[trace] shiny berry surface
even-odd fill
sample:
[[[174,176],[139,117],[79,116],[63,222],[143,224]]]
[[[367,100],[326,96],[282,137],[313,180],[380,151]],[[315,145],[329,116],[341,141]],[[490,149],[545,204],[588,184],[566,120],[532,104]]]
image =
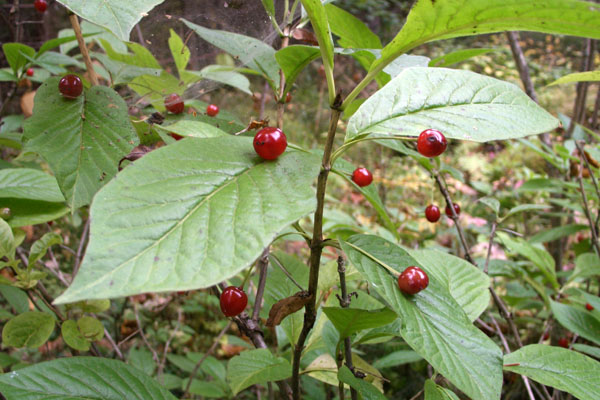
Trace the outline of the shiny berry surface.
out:
[[[558,345],[561,347],[565,348],[569,348],[569,340],[567,338],[563,337],[558,340]]]
[[[434,157],[438,156],[443,153],[446,149],[447,145],[447,141],[444,135],[440,132],[434,129],[428,129],[420,133],[417,142],[417,149],[420,154],[427,157]]]
[[[177,141],[178,141],[184,138],[185,137],[178,134],[172,132],[168,134]]]
[[[368,169],[363,167],[359,167],[354,170],[352,176],[352,181],[358,185],[359,187],[363,187],[367,186],[371,184],[373,180],[373,177],[371,173]]]
[[[238,315],[242,313],[246,307],[248,302],[247,296],[241,288],[233,286],[229,286],[222,291],[220,298],[220,306],[222,311],[225,316],[229,317],[233,317]]]
[[[285,102],[287,103],[291,102],[292,98],[292,96],[290,92],[289,91],[286,95]]]
[[[62,77],[58,85],[60,93],[66,98],[72,99],[76,98],[82,94],[83,88],[83,84],[81,80],[77,75],[69,74]]]
[[[275,160],[284,152],[287,146],[287,140],[286,136],[281,129],[274,127],[265,127],[258,131],[253,140],[253,145],[256,152],[260,157],[266,160]]]
[[[207,115],[212,117],[216,116],[219,112],[219,108],[218,106],[214,104],[211,104],[207,106],[206,111]]]
[[[434,223],[438,221],[441,215],[441,213],[439,207],[435,205],[428,205],[425,210],[425,215],[427,220],[430,222]]]
[[[46,11],[47,7],[47,1],[45,0],[35,0],[34,2],[34,6],[39,13],[43,13]]]
[[[32,76],[34,75],[34,71],[33,68],[28,68],[26,72],[26,75],[31,77]]]
[[[427,287],[429,283],[429,279],[427,275],[421,268],[414,266],[410,266],[403,271],[398,278],[398,286],[400,290],[404,293],[408,294],[413,295],[423,290]]]
[[[449,206],[447,205],[445,209],[445,214],[450,218],[452,218],[452,212]],[[456,203],[454,203],[453,206],[454,206],[454,210],[457,216],[459,215],[461,210],[459,205]]]
[[[594,308],[590,303],[586,303],[586,305],[585,306],[588,311],[593,311],[594,309]]]
[[[177,94],[173,93],[165,98],[164,103],[166,109],[170,112],[174,114],[179,114],[183,112],[184,108],[184,103],[181,97]]]

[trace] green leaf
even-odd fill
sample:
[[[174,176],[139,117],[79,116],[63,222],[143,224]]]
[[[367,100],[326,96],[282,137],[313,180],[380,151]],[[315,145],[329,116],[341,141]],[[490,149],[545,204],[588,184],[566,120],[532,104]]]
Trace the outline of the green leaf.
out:
[[[505,216],[500,219],[503,220],[513,215],[515,215],[521,212],[533,211],[542,210],[546,210],[550,208],[551,207],[550,205],[536,204],[522,204],[517,206],[510,209]]]
[[[268,15],[272,18],[276,17],[275,16],[275,13],[274,0],[261,0],[264,8]]]
[[[549,230],[542,231],[533,236],[529,239],[529,243],[545,243],[550,242],[563,237],[568,236],[583,230],[589,229],[589,225],[577,224],[571,224],[557,227]]]
[[[96,341],[101,340],[104,336],[104,328],[101,322],[97,319],[93,317],[89,316],[82,316],[77,322],[78,329],[86,339],[92,341]]]
[[[562,77],[548,85],[549,86],[568,83],[581,82],[593,82],[600,81],[600,71],[589,71],[585,72],[572,73]]]
[[[410,350],[399,350],[377,359],[373,364],[374,367],[380,369],[394,367],[401,365],[412,363],[423,359],[419,354],[414,351]]]
[[[189,392],[196,395],[201,396],[205,398],[214,398],[221,399],[228,398],[226,392],[222,386],[217,382],[201,381],[195,378],[190,386]],[[183,390],[187,385],[188,380],[184,380],[181,384]]]
[[[21,314],[27,312],[29,309],[29,299],[26,293],[22,290],[13,286],[6,285],[4,284],[0,284],[0,294],[7,301],[9,305],[13,307],[16,313]]]
[[[9,65],[15,74],[18,74],[25,65],[29,62],[25,56],[33,57],[35,54],[35,50],[31,47],[21,43],[4,43],[2,47],[4,54]]]
[[[184,72],[186,68],[190,58],[190,52],[189,48],[185,45],[180,36],[172,29],[170,29],[170,36],[168,40],[169,47],[177,69],[180,77],[183,71]]]
[[[133,42],[127,43],[127,48],[134,53],[123,53],[116,51],[107,39],[100,39],[100,43],[105,50],[107,55],[113,60],[138,67],[156,69],[162,69],[160,65],[150,51],[141,45]]]
[[[39,312],[30,311],[21,314],[8,321],[4,327],[2,333],[2,341],[4,346],[36,348],[42,345],[48,340],[54,329],[54,318],[50,314]],[[7,394],[2,390],[0,390],[1,393]]]
[[[289,378],[291,375],[291,366],[287,360],[283,358],[274,356],[268,349],[256,349],[242,352],[239,356],[235,356],[229,361],[227,369],[227,380],[234,394],[235,395],[244,389],[255,384],[277,381]]]
[[[453,392],[438,385],[432,380],[428,379],[425,383],[424,390],[424,400],[460,400]]]
[[[472,324],[469,319],[444,286],[427,267],[421,266],[429,275],[429,287],[413,296],[406,296],[397,288],[397,275],[409,265],[421,265],[405,251],[392,243],[375,236],[363,235],[354,235],[346,242],[341,242],[342,248],[353,264],[370,284],[398,315],[402,322],[400,333],[409,346],[427,360],[431,365],[471,398],[482,399],[499,399],[502,385],[501,359],[502,353],[496,344]],[[393,276],[384,265],[397,272]]]
[[[334,63],[333,53],[334,55],[333,42],[326,12],[324,7],[320,0],[301,0],[303,6],[309,18],[316,37],[319,44],[319,48],[326,71],[332,71]]]
[[[481,142],[514,138],[537,134],[551,130],[558,126],[559,121],[535,103],[519,88],[515,85],[468,71],[439,68],[427,68],[415,67],[405,69],[394,79],[364,102],[359,109],[349,120],[346,138],[346,142],[358,136],[369,134],[376,134],[384,136],[399,135],[418,136],[423,129],[434,128],[442,131],[447,138],[470,140]]]
[[[556,290],[560,286],[558,283],[555,270],[555,262],[551,255],[544,249],[532,245],[520,238],[512,238],[507,234],[503,232],[498,232],[496,236],[500,239],[503,244],[510,252],[519,254],[532,262],[543,273],[546,278],[553,286]]]
[[[436,40],[504,31],[532,31],[595,38],[600,38],[600,32],[597,28],[600,24],[600,15],[597,5],[590,2],[571,0],[547,0],[542,3],[535,0],[423,0],[416,3],[410,12],[404,25],[396,37],[383,49],[382,57],[373,64],[371,70],[378,69],[398,56],[419,45]]]
[[[600,275],[600,258],[594,253],[585,253],[578,256],[575,261],[575,268],[572,274],[569,279],[569,282],[573,281],[576,277],[585,278]]]
[[[500,207],[500,203],[496,198],[490,197],[482,197],[477,201],[482,203],[488,207],[493,211],[495,215],[499,214]]]
[[[600,359],[600,348],[588,345],[576,343],[572,345],[573,349],[583,353],[585,353],[598,359]]]
[[[320,53],[318,49],[314,47],[303,45],[291,45],[279,50],[275,53],[275,57],[284,74],[286,81],[286,92],[291,87],[302,70],[311,62],[319,57]]]
[[[174,133],[185,136],[200,138],[209,138],[229,136],[227,133],[212,125],[200,121],[186,120],[181,120],[170,125],[165,126],[159,125],[154,126],[156,129],[165,133]]]
[[[91,342],[85,338],[78,328],[77,323],[73,320],[67,320],[62,323],[61,328],[61,332],[63,339],[68,346],[76,350],[83,351],[88,351],[91,345]]]
[[[132,348],[129,352],[127,360],[128,364],[135,367],[149,376],[152,376],[157,366],[150,351],[144,348],[140,349]]]
[[[8,224],[4,219],[0,219],[0,258],[7,256],[9,260],[14,258],[15,247],[15,242],[13,232],[11,228]]]
[[[431,60],[428,65],[431,67],[447,67],[474,57],[485,54],[490,52],[497,51],[497,49],[487,48],[483,48],[479,49],[464,49],[452,52],[436,58]]]
[[[5,197],[53,202],[64,202],[64,197],[62,194],[55,178],[39,170],[24,168],[9,168],[0,170],[0,197]]]
[[[6,68],[2,68],[4,69],[0,69],[0,81],[3,82],[18,82],[18,79],[14,72],[10,72],[10,69]]]
[[[361,395],[363,400],[385,400],[386,398],[377,388],[366,381],[355,377],[348,367],[344,365],[339,369],[338,373],[338,377],[339,381],[343,382],[349,385],[357,391]]]
[[[264,74],[272,83],[275,88],[279,87],[279,71],[277,63],[275,59],[275,50],[270,46],[260,40],[250,37],[230,32],[210,29],[192,23],[182,18],[181,21],[187,26],[199,35],[202,39],[236,57],[242,65],[247,65],[254,70]]]
[[[133,28],[142,18],[145,15],[157,5],[165,0],[132,0],[125,2],[118,0],[89,0],[82,2],[78,0],[57,0],[63,5],[74,13],[91,22],[106,28],[116,35],[121,41],[129,41],[130,37],[130,33]]]
[[[43,43],[36,55],[38,57],[48,51],[67,43],[75,42],[77,40],[77,36],[71,35],[69,36],[63,36],[49,40]],[[85,38],[97,35],[97,33],[84,33],[82,36]]]
[[[89,204],[96,192],[117,173],[117,166],[120,159],[129,153],[138,140],[127,113],[127,106],[121,97],[110,88],[99,86],[84,90],[84,94],[75,99],[67,99],[62,97],[56,88],[58,84],[59,77],[49,79],[39,88],[35,97],[34,114],[25,122],[26,151],[33,151],[38,153],[48,162],[69,205],[74,209]]]
[[[490,285],[490,278],[478,268],[466,261],[450,254],[435,250],[406,250],[417,262],[426,267],[429,274],[435,276],[440,283],[442,283],[467,315],[472,322],[488,307],[490,299],[489,289]]]
[[[61,236],[54,232],[49,232],[44,235],[32,245],[30,252],[28,261],[29,265],[32,265],[44,256],[49,248],[53,245],[58,244],[62,244],[63,240]]]
[[[7,398],[23,400],[33,400],[40,399],[40,392],[47,398],[63,399],[142,400],[176,400],[174,396],[155,381],[140,371],[120,361],[98,357],[70,357],[40,363],[8,374],[0,375],[0,390]]]
[[[338,386],[338,369],[335,359],[328,353],[323,353],[312,361],[300,374],[306,374],[316,379],[331,385]],[[381,375],[378,370],[373,367],[358,355],[353,353],[352,356],[352,360],[354,367],[366,373],[365,381],[373,385],[381,392],[383,392],[383,380]]]
[[[7,221],[11,227],[15,228],[23,226],[39,224],[54,220],[68,213],[70,209],[63,203],[51,203],[49,202],[10,198],[0,198],[0,208],[8,207],[11,211],[11,218]]]
[[[174,93],[182,95],[185,89],[180,80],[174,76],[164,71],[158,76],[145,74],[145,75],[138,76],[130,82],[129,87],[136,92],[139,96],[147,98],[150,103],[157,109],[160,111],[165,111],[164,102],[164,97],[170,94]]]
[[[596,400],[600,391],[600,363],[582,354],[562,348],[538,344],[531,344],[504,356],[504,369],[513,372],[524,375],[544,385],[551,386],[557,389],[571,394],[581,400]]]
[[[134,78],[144,75],[148,75],[156,77],[160,76],[163,71],[162,69],[141,67],[114,60],[108,57],[107,55],[99,53],[93,53],[92,56],[102,63],[109,73],[113,86],[117,85],[130,83]]]
[[[217,65],[209,65],[198,71],[188,71],[185,73],[197,76],[203,79],[206,79],[225,84],[238,89],[248,94],[252,94],[250,87],[250,83],[247,77],[238,72],[233,67]]]
[[[356,332],[363,330],[383,326],[392,323],[397,317],[396,313],[386,308],[378,310],[367,310],[350,308],[324,307],[323,310],[340,334],[340,340],[345,338]]]
[[[552,311],[555,317],[562,326],[588,340],[600,345],[600,321],[593,314],[588,311],[564,304],[552,301],[550,301]]]
[[[253,263],[274,237],[286,226],[313,211],[315,206],[314,191],[310,185],[318,174],[320,163],[318,157],[311,154],[289,150],[273,162],[265,162],[257,157],[252,147],[252,138],[231,137],[187,139],[153,151],[126,168],[97,195],[91,209],[91,236],[81,268],[69,289],[54,302],[64,303],[87,299],[117,297],[146,292],[185,290],[208,287],[229,278]]]
[[[345,47],[355,48],[378,49],[382,48],[381,42],[378,36],[373,33],[362,21],[346,11],[330,3],[324,5],[328,23],[332,32],[340,38],[340,44]]]

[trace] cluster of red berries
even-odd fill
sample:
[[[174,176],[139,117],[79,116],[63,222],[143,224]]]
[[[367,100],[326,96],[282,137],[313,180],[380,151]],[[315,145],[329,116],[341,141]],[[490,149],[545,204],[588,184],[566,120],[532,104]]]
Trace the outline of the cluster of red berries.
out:
[[[44,13],[46,10],[48,5],[46,0],[35,0],[34,2],[34,6],[36,10],[40,13]]]

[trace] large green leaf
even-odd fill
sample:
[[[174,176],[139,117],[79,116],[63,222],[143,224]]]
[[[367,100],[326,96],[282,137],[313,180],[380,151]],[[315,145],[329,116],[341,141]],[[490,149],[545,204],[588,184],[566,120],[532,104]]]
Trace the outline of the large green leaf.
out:
[[[10,259],[14,259],[14,251],[16,246],[14,244],[14,237],[12,229],[4,219],[0,219],[0,259],[6,256]]]
[[[378,310],[367,310],[351,308],[328,307],[324,307],[323,310],[340,334],[340,339],[347,337],[358,331],[379,327],[392,323],[397,317],[396,313],[386,308]]]
[[[39,363],[32,366],[9,373],[0,375],[0,390],[7,399],[31,400],[48,399],[129,400],[176,400],[174,396],[155,381],[140,371],[120,361],[98,357],[70,357]]]
[[[92,220],[90,242],[80,270],[69,289],[55,301],[63,303],[86,299],[118,297],[151,291],[169,291],[194,289],[211,286],[234,275],[252,263],[276,235],[286,226],[313,211],[315,206],[314,193],[311,184],[317,175],[320,163],[317,157],[308,153],[289,150],[275,162],[265,162],[256,155],[252,147],[252,138],[221,137],[204,139],[186,139],[151,152],[127,167],[97,195],[91,209]]]
[[[336,35],[340,38],[339,42],[342,46],[351,48],[382,49],[380,38],[370,30],[367,25],[353,15],[331,3],[324,5],[330,29]]]
[[[291,365],[286,359],[274,356],[268,349],[256,349],[242,352],[239,356],[234,357],[229,361],[227,369],[227,378],[234,395],[238,393],[242,390],[254,384],[282,380],[291,377]]]
[[[145,15],[157,5],[165,0],[130,0],[125,2],[121,0],[88,0],[84,1],[76,0],[57,0],[74,13],[91,22],[109,29],[113,33],[120,39],[124,41],[129,41],[130,32],[133,28],[142,18]]]
[[[409,250],[408,253],[422,265],[427,266],[430,275],[434,275],[446,288],[467,315],[472,322],[487,308],[490,298],[489,290],[490,282],[490,278],[479,269],[468,262],[455,256],[436,250]]]
[[[23,67],[28,63],[27,57],[33,57],[35,54],[35,50],[31,47],[21,43],[4,43],[2,47],[5,57],[8,63],[15,74],[18,74]]]
[[[575,261],[575,268],[572,274],[569,278],[569,282],[573,280],[578,277],[581,278],[586,278],[594,276],[600,275],[600,258],[594,253],[590,252],[588,253],[580,254]]]
[[[409,14],[406,22],[398,34],[384,49],[381,57],[371,66],[372,70],[388,63],[398,56],[417,46],[431,41],[456,37],[514,30],[519,31],[533,31],[596,38],[600,38],[600,17],[599,6],[591,2],[572,0],[421,0],[416,3]]]
[[[558,126],[559,122],[529,98],[523,91],[513,84],[467,71],[441,68],[425,68],[415,67],[405,69],[396,77],[362,104],[349,120],[346,141],[365,134],[376,134],[382,136],[400,135],[417,136],[423,129],[434,128],[442,131],[447,138],[470,140],[481,142],[514,138],[537,134],[551,130]]]
[[[405,364],[411,363],[422,360],[422,357],[417,353],[411,350],[399,350],[377,359],[373,364],[373,366],[380,369],[394,367]]]
[[[186,136],[202,138],[218,137],[223,136],[228,136],[228,134],[215,126],[200,121],[188,120],[180,120],[173,124],[165,126],[159,125],[155,125],[154,128],[165,133],[175,133],[182,136]]]
[[[34,114],[25,122],[26,151],[36,151],[48,162],[54,173],[69,205],[74,209],[88,204],[96,192],[117,173],[117,166],[120,159],[128,154],[138,140],[127,113],[127,106],[121,97],[110,88],[98,86],[85,90],[83,94],[75,99],[66,99],[59,94],[58,85],[59,78],[50,78],[39,88],[35,97]]]
[[[457,396],[451,391],[438,385],[432,380],[428,379],[425,383],[424,390],[424,400],[459,400]]]
[[[54,328],[54,318],[49,314],[41,312],[36,312],[32,311],[20,314],[7,322],[2,331],[2,341],[4,346],[23,347],[35,348],[40,346],[46,342],[50,336]],[[0,393],[4,393],[1,389]]]
[[[68,213],[70,209],[63,203],[55,203],[40,201],[22,199],[8,198],[0,198],[0,208],[8,207],[11,211],[11,216],[7,221],[12,228],[38,224],[54,220]]]
[[[326,12],[324,7],[320,0],[301,0],[303,6],[310,20],[319,44],[319,48],[323,61],[326,70],[332,70],[334,61],[333,56],[333,42]]]
[[[225,84],[238,89],[248,94],[252,94],[250,87],[250,82],[246,76],[236,71],[236,68],[227,66],[215,65],[209,65],[198,71],[185,71],[189,76],[202,78]]]
[[[480,48],[476,49],[463,49],[456,51],[437,57],[429,62],[429,67],[445,67],[464,61],[468,59],[494,51],[496,49],[488,48]]]
[[[55,178],[39,170],[24,168],[10,168],[0,170],[0,197],[5,197],[53,202],[64,202],[64,197],[61,193]]]
[[[552,311],[555,317],[562,326],[586,339],[600,345],[600,321],[591,313],[587,311],[561,303],[550,301]]]
[[[562,348],[538,344],[531,344],[504,356],[504,369],[513,372],[524,375],[536,381],[569,393],[582,400],[597,400],[600,392],[600,363],[582,354]]]
[[[346,242],[341,242],[342,248],[353,264],[398,315],[402,321],[401,334],[405,341],[437,370],[467,395],[475,399],[499,399],[502,385],[502,354],[497,345],[471,323],[468,317],[453,298],[444,284],[438,280],[435,274],[429,273],[429,286],[424,290],[413,296],[404,295],[397,287],[397,275],[393,276],[385,266],[399,273],[411,264],[417,266],[421,264],[401,248],[379,237],[366,235],[354,235]],[[428,266],[422,265],[422,269],[429,272]]]
[[[255,38],[230,32],[210,29],[197,25],[182,18],[181,21],[205,40],[211,44],[225,51],[238,59],[242,65],[246,65],[256,71],[265,75],[272,83],[274,87],[279,87],[279,70],[275,56],[275,51],[272,47],[260,40]]]
[[[286,90],[293,84],[300,73],[309,63],[318,58],[320,54],[318,49],[312,46],[300,45],[292,45],[279,50],[276,52],[275,57],[284,74],[286,81]]]
[[[355,377],[348,367],[344,365],[339,369],[338,374],[338,380],[347,384],[356,390],[361,396],[363,400],[385,400],[386,398],[377,388],[368,382],[364,380]]]
[[[569,74],[560,78],[547,86],[551,86],[560,84],[582,82],[591,82],[600,81],[600,71],[589,71],[585,72],[581,72]]]

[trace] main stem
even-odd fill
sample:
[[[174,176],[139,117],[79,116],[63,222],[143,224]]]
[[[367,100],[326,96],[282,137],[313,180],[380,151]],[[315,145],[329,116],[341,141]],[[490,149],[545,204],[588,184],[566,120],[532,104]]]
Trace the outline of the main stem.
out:
[[[331,167],[331,157],[334,139],[341,112],[339,108],[341,104],[341,96],[338,94],[335,99],[332,109],[328,133],[322,161],[321,169],[318,177],[316,199],[317,197],[317,205],[314,216],[313,234],[310,246],[310,261],[309,282],[308,291],[311,298],[305,307],[304,321],[303,326],[294,350],[293,359],[292,382],[293,400],[300,400],[299,375],[300,361],[305,341],[314,324],[316,317],[316,304],[319,272],[323,243],[322,227],[323,223],[323,213],[327,180]]]
[[[77,16],[76,14],[71,14],[69,17],[72,26],[77,39],[81,54],[85,63],[89,78],[93,86],[98,85],[98,79],[96,74],[84,40]]]

